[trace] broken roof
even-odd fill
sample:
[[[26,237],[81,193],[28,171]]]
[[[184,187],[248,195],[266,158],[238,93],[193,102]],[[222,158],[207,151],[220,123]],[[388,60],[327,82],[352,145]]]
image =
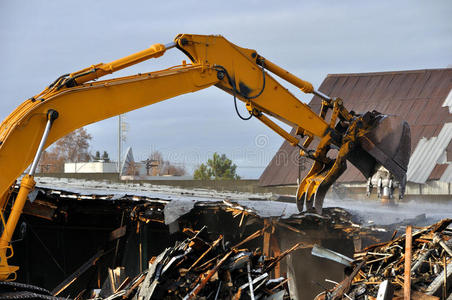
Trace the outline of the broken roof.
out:
[[[43,177],[36,177],[37,183],[34,194],[29,196],[36,199],[33,203],[36,211],[41,211],[35,207],[42,203],[38,200],[44,198],[51,198],[59,201],[74,200],[87,203],[92,201],[125,202],[148,203],[154,212],[158,214],[164,223],[169,224],[196,208],[217,208],[225,210],[235,210],[240,211],[263,218],[273,218],[283,220],[294,220],[301,217],[295,203],[291,203],[275,201],[270,201],[273,197],[272,193],[262,194],[231,192],[222,192],[205,189],[189,189],[144,183],[119,183],[115,182]],[[407,203],[399,204],[398,209],[385,207],[376,202],[368,201],[352,201],[345,199],[328,199],[325,204],[325,209],[340,207],[352,213],[365,224],[386,225],[395,223],[405,218],[415,218],[422,212],[426,212],[424,218],[430,222],[434,222],[447,217],[450,210],[450,204],[438,203]],[[28,214],[35,214],[27,202],[24,212]],[[55,207],[47,212],[50,217],[54,215]],[[304,216],[313,214],[304,213]]]
[[[347,109],[360,113],[374,110],[387,114],[398,114],[409,123],[411,128],[411,150],[412,154],[408,168],[408,181],[423,183],[430,179],[437,179],[441,181],[452,182],[452,177],[452,68],[405,71],[328,75],[318,89],[329,96],[342,98]],[[285,141],[260,177],[260,185],[267,186],[296,184],[298,177],[304,178],[310,167],[310,163],[303,163],[300,171],[297,161],[298,150]],[[348,162],[348,168],[337,181],[342,182],[359,182],[365,180],[364,176]],[[320,112],[321,98],[314,96],[309,104],[314,112]]]

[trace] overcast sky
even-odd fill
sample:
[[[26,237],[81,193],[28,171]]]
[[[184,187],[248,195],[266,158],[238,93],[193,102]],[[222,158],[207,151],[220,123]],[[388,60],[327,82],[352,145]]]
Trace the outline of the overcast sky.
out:
[[[244,47],[256,49],[259,53],[318,87],[328,73],[384,71],[448,67],[452,65],[452,1],[201,1],[26,1],[0,0],[0,93],[0,118],[4,119],[16,106],[43,89],[59,75],[75,71],[99,62],[107,62],[146,48],[153,43],[169,43],[178,33],[221,34],[234,43]],[[212,87],[198,93],[185,95],[126,114],[129,129],[124,147],[132,146],[136,160],[145,159],[153,149],[161,151],[167,159],[184,164],[189,172],[215,151],[227,154],[238,166],[238,174],[246,178],[258,178],[281,144],[282,139],[256,120],[242,121],[235,114],[232,96]],[[113,158],[117,158],[117,117],[85,127],[93,137],[91,151],[107,150]],[[119,76],[155,70],[179,64],[186,56],[174,49],[157,60],[151,60],[115,74]],[[291,91],[303,101],[309,101],[310,97],[290,87]]]

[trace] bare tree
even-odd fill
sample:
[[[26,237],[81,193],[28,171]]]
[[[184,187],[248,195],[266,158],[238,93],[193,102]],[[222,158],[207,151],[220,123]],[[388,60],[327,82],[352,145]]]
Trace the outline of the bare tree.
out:
[[[134,176],[139,175],[139,169],[138,165],[134,162],[130,162],[125,172],[125,175],[130,175]]]
[[[91,161],[91,155],[89,152],[90,141],[92,137],[84,128],[80,128],[59,139],[51,146],[50,150],[45,151],[42,156],[40,161],[41,171],[50,173],[55,172],[64,172],[64,162],[84,162]]]
[[[176,166],[172,163],[168,161],[163,159],[162,153],[158,151],[153,151],[147,160],[147,164],[148,174],[154,176],[172,175],[177,176],[182,176],[186,174],[185,166]]]

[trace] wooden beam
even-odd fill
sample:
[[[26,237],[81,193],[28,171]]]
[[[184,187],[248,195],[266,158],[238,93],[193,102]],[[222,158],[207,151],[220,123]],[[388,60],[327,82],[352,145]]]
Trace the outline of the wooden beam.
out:
[[[411,271],[412,249],[412,226],[408,225],[406,228],[405,250],[405,259],[404,280],[404,299],[411,299]]]
[[[263,255],[267,257],[269,257],[271,256],[270,249],[270,239],[271,233],[266,230],[264,230],[263,237]],[[270,224],[269,220],[265,219],[264,220],[264,228],[268,228]]]
[[[99,258],[103,255],[104,255],[104,251],[103,250],[99,250],[99,251],[67,278],[51,291],[52,296],[56,296],[59,294],[72,284],[72,283],[76,281],[78,277],[88,270],[91,266],[95,265]]]
[[[271,250],[273,253],[273,254],[275,257],[279,257],[281,254],[280,248],[275,234],[272,234],[270,238],[270,242]],[[278,262],[275,267],[274,270],[274,278],[278,278],[281,277],[281,271],[280,262]]]
[[[113,230],[110,234],[109,239],[110,241],[118,239],[124,236],[125,236],[127,230],[127,226],[125,225]]]

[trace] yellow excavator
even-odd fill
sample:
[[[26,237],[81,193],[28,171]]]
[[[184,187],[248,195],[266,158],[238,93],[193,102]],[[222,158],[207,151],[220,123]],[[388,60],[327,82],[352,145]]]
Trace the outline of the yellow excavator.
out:
[[[203,35],[179,34],[171,43],[153,45],[147,49],[106,64],[100,63],[78,71],[60,76],[44,90],[21,104],[0,124],[0,203],[3,231],[0,240],[0,281],[14,280],[18,266],[9,266],[7,261],[13,254],[11,240],[29,193],[35,186],[34,177],[42,151],[55,141],[80,127],[183,94],[215,86],[232,95],[238,113],[236,99],[243,101],[250,114],[242,119],[256,118],[272,129],[299,150],[300,155],[313,160],[312,168],[299,184],[296,197],[299,210],[315,211],[321,213],[324,198],[328,189],[345,170],[347,160],[357,167],[369,180],[380,167],[384,167],[399,184],[403,196],[410,149],[409,125],[395,116],[384,115],[375,111],[359,114],[345,109],[342,99],[329,97],[317,90],[309,83],[297,77],[258,54],[255,50],[242,48],[217,35]],[[159,57],[172,48],[177,48],[190,58],[190,62],[159,71],[100,81],[95,79],[149,59]],[[273,74],[301,89],[305,93],[311,93],[321,98],[322,106],[319,113],[315,113],[269,74]],[[26,174],[22,177],[19,189],[7,217],[5,211],[17,181],[26,169]],[[279,127],[269,116],[282,121],[295,129],[296,137]],[[310,145],[316,139],[317,147]]]

